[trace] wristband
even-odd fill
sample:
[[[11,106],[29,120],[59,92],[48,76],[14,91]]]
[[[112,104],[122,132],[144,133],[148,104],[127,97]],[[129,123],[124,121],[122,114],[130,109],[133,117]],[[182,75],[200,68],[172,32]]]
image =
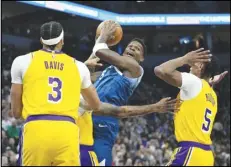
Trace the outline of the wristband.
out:
[[[106,43],[98,43],[97,45],[96,43],[93,49],[93,54],[95,55],[96,52],[100,49],[109,49]]]

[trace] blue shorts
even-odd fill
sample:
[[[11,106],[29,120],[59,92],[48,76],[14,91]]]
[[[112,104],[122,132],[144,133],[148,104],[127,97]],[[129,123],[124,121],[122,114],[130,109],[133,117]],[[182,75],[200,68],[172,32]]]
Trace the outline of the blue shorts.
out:
[[[80,154],[81,166],[99,166],[98,160],[96,155],[94,151],[93,150],[93,146],[80,145]]]
[[[97,138],[94,142],[94,146],[93,147],[94,151],[96,154],[98,158],[98,160],[100,164],[100,166],[112,166],[112,151],[113,145],[109,144],[108,143],[107,141],[99,139],[97,141]]]

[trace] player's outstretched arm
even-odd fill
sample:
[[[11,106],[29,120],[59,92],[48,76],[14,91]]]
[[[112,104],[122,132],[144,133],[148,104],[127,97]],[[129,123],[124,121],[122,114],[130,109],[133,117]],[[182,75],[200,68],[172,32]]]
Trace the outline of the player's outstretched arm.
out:
[[[226,75],[227,73],[228,75],[228,71],[224,71],[224,72],[220,74],[215,76],[212,78],[210,78],[209,83],[211,86],[214,86],[222,81]]]
[[[140,116],[156,112],[163,112],[170,111],[178,109],[179,105],[175,105],[180,101],[178,101],[175,99],[171,100],[171,98],[163,98],[158,102],[154,104],[139,106],[122,106],[120,107],[116,106],[106,103],[101,102],[101,104],[99,110],[95,110],[94,109],[93,114],[97,115],[110,116],[111,116],[119,118],[123,118],[136,116]],[[80,107],[85,109],[86,110],[91,110],[91,109],[87,103],[82,100],[80,102]]]
[[[191,65],[197,62],[209,62],[210,60],[210,56],[212,55],[208,54],[211,52],[208,50],[204,51],[203,47],[199,49],[188,53],[185,56],[170,60],[156,67],[155,67],[154,71],[155,75],[169,84],[174,86],[177,87],[181,87],[182,85],[182,77],[180,72],[176,70],[178,68],[186,64]]]
[[[132,77],[136,77],[135,78],[139,77],[142,73],[141,69],[138,63],[132,58],[124,56],[121,56],[117,53],[109,49],[106,43],[113,33],[115,29],[116,25],[110,24],[106,24],[105,22],[105,26],[102,29],[100,36],[99,36],[93,49],[93,53],[99,58],[102,60],[119,68],[122,69],[129,71],[131,73]]]

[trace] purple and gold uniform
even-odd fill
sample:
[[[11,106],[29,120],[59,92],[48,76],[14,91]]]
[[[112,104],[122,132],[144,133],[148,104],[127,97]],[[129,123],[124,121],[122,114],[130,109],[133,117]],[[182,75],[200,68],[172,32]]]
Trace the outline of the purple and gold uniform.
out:
[[[77,111],[79,106],[80,94],[81,89],[90,86],[91,82],[86,82],[86,80],[81,74],[80,68],[88,70],[87,67],[69,56],[61,52],[52,53],[48,50],[40,50],[16,58],[13,63],[11,71],[13,84],[23,84],[23,92],[22,96],[23,108],[22,115],[25,120],[25,123],[21,131],[20,146],[19,165],[26,166],[66,166],[80,166],[79,149],[79,128],[76,123],[78,117],[78,113]]]

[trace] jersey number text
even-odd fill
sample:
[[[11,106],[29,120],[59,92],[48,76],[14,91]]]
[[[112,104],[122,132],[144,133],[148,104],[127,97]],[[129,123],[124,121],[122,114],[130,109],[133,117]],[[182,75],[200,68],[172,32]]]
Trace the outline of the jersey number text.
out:
[[[52,88],[52,93],[49,93],[48,96],[48,101],[52,103],[57,103],[61,100],[62,96],[62,82],[59,78],[55,77],[49,77],[48,80],[49,87],[50,85]]]
[[[208,132],[210,129],[210,125],[211,121],[209,117],[211,114],[211,110],[207,109],[206,109],[204,117],[204,122],[202,126],[202,130],[206,132]]]

